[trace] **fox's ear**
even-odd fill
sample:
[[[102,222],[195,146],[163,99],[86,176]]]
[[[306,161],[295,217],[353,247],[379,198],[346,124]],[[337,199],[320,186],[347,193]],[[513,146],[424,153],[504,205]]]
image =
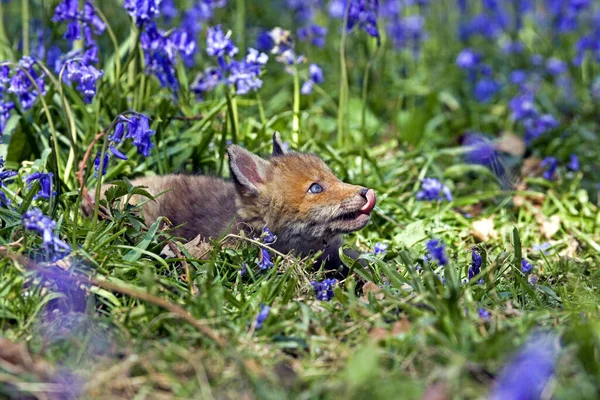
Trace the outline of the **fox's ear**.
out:
[[[229,164],[233,179],[237,186],[244,193],[258,195],[260,186],[266,181],[266,174],[269,163],[267,161],[237,145],[228,145],[227,150],[229,157]]]
[[[280,136],[279,132],[275,131],[273,137],[273,149],[272,156],[278,156],[287,154],[287,152],[283,143]]]

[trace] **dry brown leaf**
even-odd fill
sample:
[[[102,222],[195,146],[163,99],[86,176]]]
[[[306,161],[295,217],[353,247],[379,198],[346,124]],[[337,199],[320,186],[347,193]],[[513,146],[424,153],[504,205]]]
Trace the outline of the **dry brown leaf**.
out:
[[[561,219],[559,215],[554,215],[547,219],[542,213],[536,215],[536,219],[540,226],[540,230],[546,239],[550,239],[560,230],[561,224]]]
[[[487,242],[490,238],[494,238],[497,236],[497,232],[495,230],[494,220],[494,216],[489,216],[491,217],[481,219],[473,222],[472,225],[472,234],[478,242]]]
[[[368,296],[369,292],[372,292],[376,300],[381,300],[385,297],[385,293],[383,293],[382,289],[374,283],[372,282],[367,282],[363,287],[363,297],[362,297],[364,301],[368,302]]]
[[[379,341],[384,340],[390,336],[390,334],[388,330],[382,327],[373,327],[369,332],[369,336],[372,340]]]
[[[517,157],[521,157],[525,154],[526,146],[523,139],[513,134],[508,132],[504,132],[501,136],[496,143],[496,150],[507,153]]]
[[[392,326],[391,333],[395,336],[404,333],[409,332],[411,329],[411,322],[407,319],[409,318],[403,318],[395,322]]]
[[[202,259],[208,259],[213,248],[211,244],[203,239],[199,234],[197,237],[186,243],[182,245],[189,253],[193,258]],[[170,248],[168,244],[161,250],[161,255],[170,258],[175,258],[176,256]]]

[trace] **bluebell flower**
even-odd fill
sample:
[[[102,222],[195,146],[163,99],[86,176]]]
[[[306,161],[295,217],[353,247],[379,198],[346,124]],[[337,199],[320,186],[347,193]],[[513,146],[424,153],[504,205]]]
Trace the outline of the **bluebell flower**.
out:
[[[175,68],[176,62],[176,56],[175,47],[166,34],[158,29],[154,23],[146,24],[146,26],[140,37],[140,43],[144,53],[147,72],[155,75],[159,80],[161,86],[170,88],[174,92],[178,90],[179,86]]]
[[[1,142],[1,138],[4,133],[7,122],[11,116],[11,112],[15,107],[14,102],[5,100],[2,91],[0,91],[0,144]]]
[[[509,80],[512,84],[521,85],[525,83],[527,78],[527,73],[523,70],[514,70],[510,73]]]
[[[342,19],[345,17],[346,10],[348,10],[347,24],[346,28],[349,32],[357,25],[369,35],[377,39],[379,44],[380,38],[380,34],[377,26],[378,0],[349,0],[350,4],[348,6],[347,0],[333,0],[329,5],[328,11],[331,17]]]
[[[529,91],[525,91],[514,97],[509,101],[509,107],[511,111],[511,116],[513,119],[518,121],[533,117],[537,115],[537,109],[534,102],[534,94]]]
[[[434,178],[424,178],[421,183],[421,189],[417,192],[416,196],[417,200],[434,201],[443,201],[444,199],[451,202],[453,198],[449,188],[441,183],[438,179]]]
[[[545,133],[549,131],[558,127],[559,125],[558,121],[550,114],[543,114],[545,115],[538,116],[525,120],[523,123],[525,130],[525,139],[526,143],[530,143]]]
[[[263,235],[262,239],[264,243],[269,245],[275,243],[277,239],[277,236],[273,234],[267,226],[266,226],[262,228],[263,234]]]
[[[179,12],[174,2],[174,0],[161,0],[159,7],[159,13],[165,20],[165,21],[169,22],[178,16]]]
[[[495,165],[498,157],[496,150],[496,147],[493,141],[482,134],[473,132],[467,132],[463,137],[462,145],[469,150],[465,155],[465,161],[471,164],[477,164],[491,167]]]
[[[270,254],[267,249],[261,247],[260,256],[259,255],[258,265],[261,270],[267,270],[271,268],[274,264],[271,260],[271,258]]]
[[[42,92],[42,96],[46,93],[45,82],[45,73],[38,74],[34,68],[36,61],[28,56],[24,56],[19,62],[20,68],[16,69],[15,73],[10,80],[10,84],[6,91],[15,94],[18,98],[19,102],[24,110],[28,110],[33,106],[39,95],[38,92],[30,78],[22,69],[26,70],[33,79]]]
[[[34,200],[40,198],[46,199],[50,199],[51,196],[55,196],[57,192],[52,191],[53,179],[53,173],[48,173],[36,172],[31,174],[25,178],[25,181],[28,185],[28,187],[30,190],[36,180],[40,184],[40,188],[34,197]]]
[[[523,43],[517,40],[513,41],[510,40],[503,42],[501,46],[503,53],[509,55],[515,54],[519,54],[523,53],[524,49],[525,49]]]
[[[298,23],[303,24],[312,21],[314,17],[314,11],[318,9],[320,5],[321,1],[319,0],[286,0],[286,8],[292,11],[294,18]]]
[[[256,318],[255,323],[255,329],[257,330],[261,329],[264,323],[267,319],[269,315],[271,307],[267,305],[261,304],[261,308]]]
[[[92,31],[96,34],[101,34],[105,31],[106,27],[105,23],[98,17],[91,2],[86,0],[81,11],[79,11],[79,0],[64,0],[57,5],[52,20],[54,22],[68,22],[67,29],[64,38],[71,42],[85,38],[86,45],[91,45],[93,40],[92,35]]]
[[[84,102],[90,104],[96,94],[96,83],[103,75],[103,71],[97,70],[93,65],[88,65],[82,61],[70,60],[66,62],[66,72],[64,75],[64,81],[69,84],[76,84],[76,88],[83,96]]]
[[[300,28],[297,31],[297,36],[300,41],[310,41],[310,43],[320,48],[324,47],[325,43],[325,37],[327,33],[327,28],[315,24],[311,24],[311,25]]]
[[[133,139],[133,145],[137,146],[138,153],[148,158],[151,149],[155,146],[150,139],[155,133],[155,131],[150,129],[149,122],[149,118],[144,115],[139,114],[129,117],[128,123],[128,131],[126,137]]]
[[[494,39],[498,37],[502,31],[502,27],[498,20],[493,17],[486,14],[479,14],[474,16],[471,20],[463,24],[459,28],[459,36],[462,41],[467,41],[473,36],[481,36],[487,39]]]
[[[209,27],[207,31],[207,46],[206,51],[209,56],[213,56],[221,58],[227,56],[232,57],[238,53],[238,48],[235,46],[230,38],[231,32],[224,33],[220,25]]]
[[[579,171],[580,167],[579,159],[578,158],[576,154],[571,154],[569,158],[569,162],[567,165],[567,169],[569,169],[571,171],[575,172]]]
[[[333,0],[329,2],[328,8],[328,12],[329,14],[332,18],[343,19],[344,17],[347,5],[346,0]]]
[[[257,49],[250,48],[244,61],[240,62],[234,61],[229,64],[228,68],[229,76],[227,80],[229,84],[237,88],[236,93],[239,94],[245,94],[252,90],[255,91],[259,89],[262,85],[262,81],[259,77],[265,64],[268,62],[268,56],[264,53],[259,53]]]
[[[382,254],[386,253],[388,246],[388,244],[377,242],[375,245],[373,254]]]
[[[545,168],[545,170],[543,174],[543,177],[548,180],[552,180],[553,177],[556,170],[558,166],[558,162],[556,158],[554,157],[548,156],[550,157],[546,157],[541,163],[540,166],[544,168]]]
[[[478,310],[478,314],[479,318],[485,320],[489,320],[491,316],[489,312],[483,308],[481,306]]]
[[[271,52],[275,45],[275,43],[273,39],[270,31],[262,31],[258,36],[256,40],[256,47],[259,51],[264,52]]]
[[[315,291],[316,298],[321,301],[330,301],[334,296],[333,288],[337,283],[337,279],[326,279],[322,282],[312,281],[311,284]]]
[[[481,60],[481,55],[477,52],[469,48],[466,48],[461,51],[458,56],[456,60],[456,65],[460,68],[468,70],[471,70],[479,68]]]
[[[473,93],[476,100],[481,103],[489,103],[495,94],[499,92],[501,88],[500,83],[494,79],[489,77],[482,77],[476,84],[473,90]]]
[[[65,254],[70,252],[71,250],[70,246],[55,235],[54,230],[56,226],[56,223],[48,217],[43,214],[39,209],[32,209],[23,214],[22,219],[22,223],[25,229],[37,232],[42,237],[43,243],[47,253],[55,260],[58,257],[62,258]]]
[[[123,6],[125,9],[134,20],[135,24],[140,27],[146,23],[151,21],[159,15],[160,10],[160,6],[161,0],[125,0]]]
[[[101,159],[101,155],[102,157],[101,151],[98,151],[94,160],[94,164],[95,176],[97,177],[100,169]],[[102,168],[102,173],[103,177],[106,174],[109,161],[109,153],[105,152],[103,159]]]
[[[566,63],[565,62],[553,57],[553,58],[548,59],[546,63],[546,67],[548,71],[551,75],[558,75],[562,74],[566,72],[568,67]]]
[[[497,378],[496,383],[489,397],[490,400],[522,399],[540,399],[546,385],[555,371],[555,365],[559,352],[556,335],[546,332],[537,332],[532,334],[523,346],[511,359]]]
[[[471,280],[481,272],[482,260],[482,258],[480,254],[474,249],[472,249],[472,261],[471,266],[468,270],[468,279]]]
[[[590,6],[590,0],[545,0],[545,8],[549,14],[548,17],[552,32],[563,33],[571,32],[576,30],[578,25],[578,17],[581,12]]]
[[[209,67],[202,73],[197,75],[195,80],[190,87],[190,88],[196,95],[199,100],[202,100],[205,93],[210,92],[216,88],[222,81],[223,75],[221,69],[213,67]]]
[[[387,32],[395,48],[400,50],[403,49],[408,49],[412,50],[413,57],[416,58],[420,55],[420,51],[422,44],[427,38],[428,36],[424,29],[424,17],[417,15],[413,15],[401,18],[395,18],[390,21],[387,26]]]
[[[313,63],[309,67],[309,72],[310,78],[303,85],[301,89],[301,93],[305,95],[312,93],[312,88],[314,84],[319,84],[324,82],[323,73],[322,69],[318,65]]]
[[[445,246],[443,242],[438,239],[430,239],[426,244],[426,248],[429,253],[438,263],[438,265],[443,266],[447,264],[448,260],[445,253]]]
[[[533,268],[533,265],[525,259],[522,259],[521,268],[523,273],[528,275]]]
[[[4,158],[0,156],[0,207],[7,207],[10,205],[10,201],[6,195],[1,189],[6,186],[6,182],[13,179],[17,175],[17,171],[4,170]]]

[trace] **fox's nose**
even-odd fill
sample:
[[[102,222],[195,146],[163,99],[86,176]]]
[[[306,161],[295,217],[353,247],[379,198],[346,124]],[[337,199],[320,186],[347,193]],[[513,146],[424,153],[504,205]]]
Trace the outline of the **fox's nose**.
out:
[[[376,202],[376,197],[374,191],[371,189],[363,188],[360,193],[360,194],[364,199],[365,197],[366,202],[361,209],[360,212],[364,214],[368,214],[374,209]]]

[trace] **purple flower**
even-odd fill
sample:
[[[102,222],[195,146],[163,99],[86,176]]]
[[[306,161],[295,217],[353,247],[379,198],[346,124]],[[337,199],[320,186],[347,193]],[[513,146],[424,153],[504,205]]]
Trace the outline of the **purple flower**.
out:
[[[129,118],[128,125],[128,132],[125,138],[129,138],[133,139],[133,145],[137,146],[138,153],[148,158],[150,150],[155,146],[151,141],[151,136],[155,135],[155,131],[150,129],[149,122],[149,118],[144,115],[136,115]]]
[[[264,323],[268,317],[270,312],[271,307],[267,305],[261,304],[261,308],[256,318],[255,323],[255,329],[257,330],[261,329]]]
[[[17,175],[17,171],[4,170],[4,158],[0,156],[0,206],[6,207],[10,205],[10,201],[5,194],[1,189],[6,186],[6,181],[13,179],[13,177]]]
[[[382,254],[386,253],[388,246],[388,244],[377,242],[375,245],[373,254]]]
[[[195,80],[190,87],[192,91],[196,94],[198,99],[201,100],[204,93],[210,92],[216,88],[222,80],[222,73],[220,69],[213,67],[209,67],[202,73],[197,75]]]
[[[66,243],[58,238],[53,232],[56,226],[56,223],[48,217],[43,214],[39,209],[32,209],[23,214],[22,219],[22,223],[25,229],[36,232],[42,236],[43,244],[48,255],[52,257],[54,261],[64,257],[65,253],[69,253],[71,250],[70,246]]]
[[[93,99],[96,93],[96,83],[103,75],[103,71],[99,71],[93,65],[88,65],[82,61],[70,60],[66,62],[66,73],[64,76],[64,81],[69,84],[75,83],[77,89],[83,96],[84,101],[89,104]]]
[[[341,19],[345,17],[346,10],[348,9],[348,14],[346,30],[350,31],[357,25],[369,35],[376,38],[379,44],[380,36],[377,26],[378,0],[350,0],[349,8],[348,5],[347,0],[334,0],[330,2],[328,10],[331,17]]]
[[[578,158],[576,154],[571,154],[569,159],[569,163],[567,165],[567,169],[569,169],[571,171],[575,172],[579,171],[580,167],[579,159]]]
[[[263,67],[268,62],[268,56],[264,53],[259,53],[256,49],[250,48],[244,61],[240,62],[235,61],[231,62],[228,68],[229,75],[228,79],[228,83],[237,88],[236,93],[239,94],[245,94],[252,90],[255,91],[259,89],[262,85],[262,81],[259,77]]]
[[[468,271],[468,276],[469,280],[471,280],[481,272],[482,258],[480,254],[474,249],[472,249],[472,262],[471,266]]]
[[[100,169],[101,159],[101,151],[98,151],[94,160],[94,164],[95,176],[97,177]],[[102,168],[102,173],[103,177],[106,174],[109,160],[109,153],[105,152],[103,159]]]
[[[261,247],[261,250],[258,262],[258,265],[261,270],[267,270],[271,268],[274,264],[271,260],[270,254],[267,249]]]
[[[151,23],[146,25],[145,29],[140,36],[140,43],[143,50],[146,66],[146,71],[155,75],[159,80],[161,86],[170,88],[173,91],[178,90],[179,86],[175,68],[176,62],[176,46],[165,33],[157,29],[155,23]]]
[[[480,54],[476,52],[469,48],[468,48],[461,51],[456,60],[457,67],[468,70],[472,70],[478,68],[480,64],[481,60]]]
[[[327,33],[327,28],[315,24],[311,24],[311,25],[304,27],[298,29],[297,34],[299,41],[310,41],[310,43],[320,48],[324,47],[325,43],[325,37]]]
[[[499,92],[501,88],[500,82],[488,77],[482,77],[476,84],[473,90],[475,99],[481,103],[489,103],[495,94]]]
[[[320,0],[286,0],[286,8],[292,11],[294,15],[295,20],[299,23],[304,23],[312,21],[313,17],[314,11],[318,9],[320,5]]]
[[[135,23],[140,27],[155,18],[159,14],[160,10],[160,6],[161,0],[125,0],[124,5],[125,9],[134,20]]]
[[[238,53],[238,49],[233,43],[230,38],[231,32],[224,33],[222,30],[220,25],[208,28],[207,39],[207,46],[206,51],[209,56],[213,56],[221,58],[225,56],[232,57]]]
[[[509,101],[509,107],[512,113],[511,115],[513,119],[518,121],[533,117],[537,115],[537,109],[534,102],[534,95],[531,91],[526,91],[516,96]]]
[[[556,158],[554,157],[547,157],[541,162],[540,166],[546,169],[543,174],[543,177],[548,180],[552,180],[553,177],[556,170],[558,166],[558,162]]]
[[[92,32],[96,34],[101,34],[105,31],[106,26],[102,20],[97,16],[93,6],[89,0],[85,2],[81,11],[78,10],[79,0],[64,0],[56,6],[52,21],[57,22],[68,22],[67,29],[64,38],[71,42],[85,38],[85,42],[86,46],[95,44],[92,36]]]
[[[448,260],[445,253],[445,246],[443,242],[437,239],[430,239],[426,244],[427,250],[431,256],[438,262],[438,265],[443,266],[447,264]]]
[[[413,15],[402,18],[392,20],[388,25],[387,30],[393,44],[396,49],[412,49],[413,57],[417,58],[419,56],[422,43],[428,36],[424,29],[424,20],[423,16]]]
[[[513,84],[520,85],[521,85],[525,82],[527,78],[527,74],[525,71],[521,70],[515,70],[510,73],[509,81]]]
[[[520,350],[514,355],[498,377],[495,385],[489,397],[490,400],[521,399],[540,399],[547,383],[554,372],[556,362],[558,355],[558,343],[554,334],[545,332],[537,332],[532,334]]]
[[[566,72],[568,67],[566,63],[556,58],[551,58],[546,62],[546,67],[548,71],[551,75],[558,75],[562,74]]]
[[[480,307],[478,310],[478,314],[479,318],[484,320],[488,320],[490,319],[490,315],[489,311],[485,310],[484,308]]]
[[[545,114],[538,117],[538,116],[528,119],[523,122],[525,129],[525,142],[530,143],[548,131],[557,128],[559,124],[557,120],[550,114]]]
[[[270,245],[271,244],[275,243],[277,239],[277,236],[272,233],[269,228],[265,226],[262,230],[263,232],[263,237],[262,239],[263,243]]]
[[[424,178],[421,183],[421,190],[418,191],[416,195],[417,200],[434,201],[443,201],[444,199],[451,202],[453,198],[449,188],[441,183],[438,179],[434,178]]]
[[[30,75],[42,92],[43,96],[46,92],[44,79],[46,75],[43,73],[38,75],[34,68],[36,61],[28,56],[24,56],[19,62],[20,68],[16,70],[10,81],[10,84],[6,92],[15,94],[18,98],[21,105],[24,110],[28,110],[33,106],[39,95],[37,90],[29,77]],[[26,70],[29,76],[22,70],[22,69]]]
[[[314,84],[324,83],[323,73],[322,69],[318,65],[313,63],[309,67],[309,71],[310,79],[304,83],[301,89],[301,93],[305,95],[310,94],[312,90]]]
[[[337,279],[326,279],[322,282],[312,281],[311,284],[315,290],[316,298],[321,301],[329,301],[334,297],[333,288],[337,283]]]
[[[521,267],[524,274],[529,274],[533,267],[533,265],[525,259],[522,259]]]
[[[46,199],[50,199],[51,196],[55,196],[57,193],[52,191],[52,186],[53,174],[49,173],[35,172],[25,178],[25,181],[28,185],[29,190],[33,186],[34,182],[38,181],[40,185],[40,189],[34,197],[34,200],[40,198]]]

